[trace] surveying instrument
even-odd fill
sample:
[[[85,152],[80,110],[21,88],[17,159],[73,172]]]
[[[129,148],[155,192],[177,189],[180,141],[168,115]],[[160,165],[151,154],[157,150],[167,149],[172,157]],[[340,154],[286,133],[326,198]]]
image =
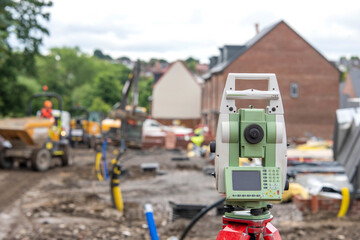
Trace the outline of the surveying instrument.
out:
[[[279,89],[275,74],[251,74],[229,73],[223,93],[217,129],[216,142],[211,144],[211,150],[216,153],[215,164],[216,187],[218,192],[226,195],[225,206],[226,213],[223,217],[223,229],[219,233],[217,240],[231,239],[236,240],[260,239],[261,234],[265,240],[275,239],[281,239],[279,232],[270,222],[273,218],[269,210],[272,206],[268,201],[280,201],[284,190],[289,187],[286,180],[287,157],[285,152],[287,148],[283,106]],[[268,80],[268,91],[262,91],[253,89],[241,90],[236,90],[235,83],[242,80],[252,81],[261,80]],[[252,107],[236,109],[235,99],[268,100],[267,109],[257,109]],[[261,166],[240,166],[239,158],[257,159],[261,160]]]

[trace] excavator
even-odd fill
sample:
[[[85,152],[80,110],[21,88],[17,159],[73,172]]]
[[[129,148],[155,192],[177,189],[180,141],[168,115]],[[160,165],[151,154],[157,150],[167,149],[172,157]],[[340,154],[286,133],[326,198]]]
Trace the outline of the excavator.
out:
[[[116,145],[120,145],[121,139],[124,139],[127,147],[141,148],[142,144],[142,127],[143,123],[147,118],[146,109],[138,106],[138,83],[141,69],[141,65],[139,59],[135,64],[134,68],[130,74],[128,79],[125,84],[122,91],[122,100],[114,105],[109,115],[109,119],[105,119],[102,123],[102,127],[104,135],[109,139]],[[128,99],[130,95],[132,89],[132,102],[128,105]]]

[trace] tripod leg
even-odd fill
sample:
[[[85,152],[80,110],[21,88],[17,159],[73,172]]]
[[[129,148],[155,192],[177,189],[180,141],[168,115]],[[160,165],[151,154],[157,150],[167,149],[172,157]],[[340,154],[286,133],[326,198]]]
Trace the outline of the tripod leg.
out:
[[[278,230],[270,223],[267,223],[266,228],[264,235],[264,240],[281,240],[280,234]]]
[[[252,233],[250,235],[249,233],[250,239],[248,240],[259,240],[260,238],[260,234],[256,235]]]
[[[217,237],[217,240],[250,240],[250,236],[246,233],[246,230],[247,226],[240,224],[229,223],[228,225],[223,228],[224,229],[220,231]]]

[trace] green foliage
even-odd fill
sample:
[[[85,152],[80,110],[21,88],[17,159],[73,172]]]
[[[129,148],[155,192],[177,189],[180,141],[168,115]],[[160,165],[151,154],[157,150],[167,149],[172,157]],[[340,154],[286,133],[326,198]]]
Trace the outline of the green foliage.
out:
[[[141,106],[147,108],[149,111],[149,98],[152,94],[152,92],[153,78],[145,77],[140,77],[139,82],[139,106]]]
[[[79,104],[87,108],[93,105],[93,97],[99,97],[107,104],[111,106],[121,99],[121,89],[131,71],[122,64],[114,64],[95,57],[89,56],[81,52],[79,48],[71,48],[65,47],[63,48],[53,48],[48,55],[37,58],[38,82],[42,85],[47,85],[50,91],[58,93],[63,97],[65,111],[72,106]]]
[[[200,61],[191,57],[189,57],[189,58],[185,60],[185,63],[186,65],[189,69],[190,70],[193,72],[196,72],[196,66],[199,62]]]
[[[50,92],[56,92],[63,97],[64,110],[68,110],[73,106],[79,103],[84,107],[105,112],[109,111],[111,106],[122,99],[121,92],[131,70],[123,65],[103,60],[111,60],[110,56],[103,54],[101,50],[95,50],[94,56],[85,55],[78,47],[72,48],[67,47],[50,49],[49,55],[39,56],[38,52],[44,35],[50,34],[42,24],[49,20],[50,14],[45,12],[48,7],[52,6],[52,2],[48,0],[0,0],[0,116],[21,116],[26,114],[26,104],[31,95],[41,91],[41,86],[47,85]],[[139,100],[140,106],[149,107],[148,98],[151,94],[152,78],[141,78],[139,84]],[[34,103],[35,108],[41,108],[43,98]],[[9,42],[10,37],[15,44],[17,49],[15,52]],[[160,63],[166,63],[165,59],[160,59]],[[147,64],[143,61],[143,67]]]
[[[156,62],[158,61],[162,64],[169,64],[167,60],[163,59],[151,58],[149,62],[150,66],[154,67]]]
[[[49,13],[44,12],[44,8],[52,6],[52,1],[32,0],[23,0],[19,1],[11,0],[0,0],[0,50],[1,54],[0,57],[2,62],[8,58],[13,58],[13,51],[11,46],[9,43],[9,38],[11,37],[15,39],[17,44],[22,50],[21,54],[17,56],[18,64],[24,68],[26,72],[32,75],[35,75],[35,63],[34,56],[39,52],[39,47],[42,43],[42,36],[49,34],[48,30],[40,24],[43,20],[48,21],[50,16]]]
[[[28,90],[29,96],[39,92],[41,91],[41,86],[37,81],[36,79],[32,77],[24,76],[20,75],[19,77],[18,75],[18,82],[19,86],[23,86]]]
[[[112,60],[111,56],[109,55],[104,55],[102,51],[98,49],[96,49],[93,54],[93,56],[94,56],[100,59],[107,60]]]
[[[341,72],[340,78],[340,82],[345,82],[346,78],[347,78],[347,74],[349,73],[346,72]]]
[[[90,111],[95,111],[100,112],[107,113],[111,110],[111,106],[110,105],[105,103],[100,97],[95,97],[92,102],[91,106],[89,108]]]
[[[12,68],[0,68],[0,71],[14,71],[18,76],[18,80],[15,79],[16,75],[11,75],[7,78],[3,77],[4,87],[0,88],[0,93],[11,93],[12,99],[8,99],[0,97],[0,107],[9,106],[10,111],[0,115],[19,116],[26,114],[26,104],[31,95],[41,91],[41,87],[44,85],[48,86],[48,91],[57,93],[63,97],[63,109],[68,110],[73,106],[79,104],[88,109],[97,111],[108,112],[115,103],[121,101],[122,97],[122,89],[131,71],[125,65],[113,63],[82,53],[79,48],[71,48],[65,47],[50,49],[49,54],[45,56],[36,56],[36,67],[37,77],[30,77],[24,74],[21,75]],[[149,108],[148,98],[152,95],[152,89],[153,77],[140,77],[139,84],[139,105],[144,107]],[[44,99],[39,99],[34,102],[34,111],[42,106]],[[54,101],[54,109],[57,105]]]
[[[91,106],[92,102],[92,97],[91,97],[93,93],[92,86],[89,84],[84,84],[80,86],[73,89],[75,90],[72,91],[71,100],[72,106],[78,105],[82,106],[87,107]]]
[[[44,12],[44,8],[48,7],[52,5],[52,1],[32,0],[23,0],[19,1],[13,0],[0,0],[0,87],[0,115],[6,116],[12,116],[24,114],[24,98],[33,90],[29,89],[30,85],[17,82],[17,75],[21,74],[34,76],[36,74],[35,61],[35,55],[38,54],[39,47],[42,42],[42,36],[48,33],[47,29],[42,26],[40,22],[49,20],[49,14]],[[10,36],[17,46],[22,52],[15,52],[9,42]]]
[[[38,57],[37,62],[38,74],[40,83],[44,85],[48,85],[49,89],[58,93],[63,94],[71,88],[77,87],[89,81],[89,79],[94,79],[97,73],[96,64],[96,59],[91,58],[81,52],[79,48],[69,48],[66,47],[62,48],[54,48],[50,50],[50,54],[44,57]]]
[[[117,60],[124,61],[130,61],[132,60],[128,57],[124,56],[117,58]]]
[[[122,85],[120,80],[119,77],[109,72],[101,72],[96,78],[94,84],[94,94],[93,94],[95,98],[98,97],[102,99],[106,104],[112,105],[121,100],[121,95]]]

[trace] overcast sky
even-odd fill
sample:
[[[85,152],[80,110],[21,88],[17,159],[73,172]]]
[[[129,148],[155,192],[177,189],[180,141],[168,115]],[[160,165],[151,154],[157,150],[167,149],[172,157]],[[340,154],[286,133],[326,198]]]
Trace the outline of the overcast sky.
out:
[[[206,63],[211,55],[218,55],[218,47],[227,44],[243,44],[255,35],[255,23],[259,23],[261,29],[282,20],[286,21],[289,25],[330,60],[336,60],[341,56],[360,55],[360,1],[321,1],[317,0],[305,1],[276,1],[272,0],[246,1],[236,0],[232,1],[168,0],[161,1],[141,0],[53,0],[54,4],[50,10],[51,19],[48,25],[51,35],[45,38],[44,45],[44,51],[50,47],[78,46],[84,51],[92,54],[93,50],[97,48],[115,58],[122,56],[127,56],[133,59],[140,58],[148,61],[151,57],[162,58],[172,61],[192,56]]]

